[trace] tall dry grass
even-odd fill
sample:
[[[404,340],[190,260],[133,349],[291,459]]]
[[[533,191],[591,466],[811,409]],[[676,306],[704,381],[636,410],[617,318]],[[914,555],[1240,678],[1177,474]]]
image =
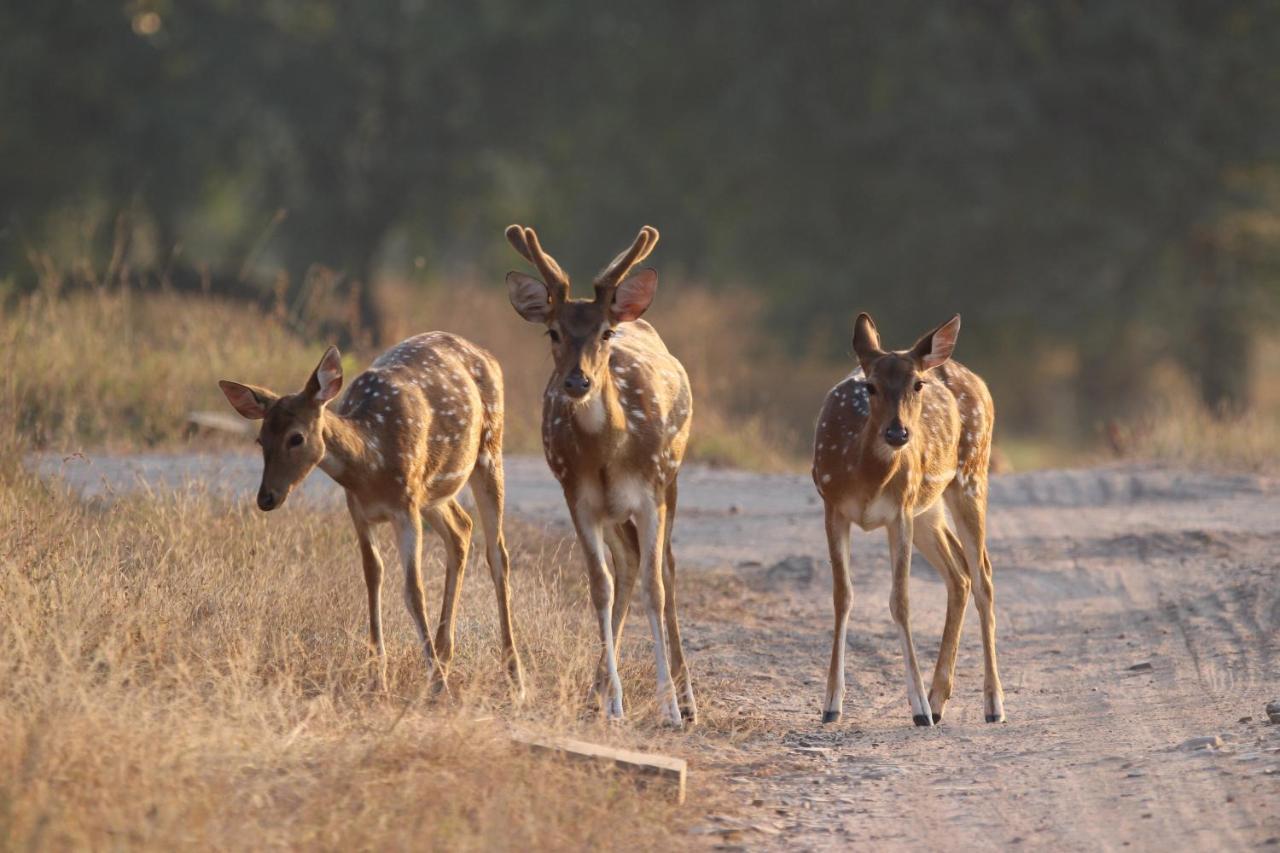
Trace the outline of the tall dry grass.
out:
[[[505,725],[586,732],[591,737],[681,750],[683,734],[657,732],[649,722],[657,715],[643,700],[630,708],[635,722],[623,729],[602,729],[586,702],[597,646],[577,562],[564,545],[512,528],[514,614],[532,692],[527,704],[513,708],[501,670],[492,588],[484,566],[473,564],[464,585],[450,698],[424,695],[422,660],[398,593],[397,572],[388,571],[386,605],[390,695],[370,695],[363,583],[349,525],[341,511],[294,506],[268,516],[195,494],[84,502],[23,472],[18,462],[24,449],[7,423],[0,469],[0,712],[0,849],[205,848],[513,849],[614,848],[672,844],[714,797],[705,774],[684,809],[617,776],[524,753],[505,738]],[[631,653],[623,676],[634,685],[652,682],[650,655]],[[440,547],[433,546],[426,562],[429,602],[440,602]]]
[[[0,399],[26,440],[37,446],[66,449],[79,446],[123,448],[173,442],[182,439],[189,410],[224,406],[216,379],[239,376],[258,384],[288,389],[301,385],[323,350],[303,342],[280,322],[237,303],[217,299],[125,290],[82,290],[61,298],[43,291],[16,301],[0,321],[0,347],[8,366],[0,378]]]
[[[246,305],[215,298],[101,288],[53,298],[43,291],[19,300],[0,320],[0,349],[9,356],[11,368],[0,381],[0,400],[11,408],[20,430],[36,446],[63,449],[165,445],[183,441],[188,413],[195,408],[229,412],[215,381],[230,377],[288,392],[300,388],[329,341],[311,338],[320,323],[304,314],[308,304],[326,312],[333,307],[322,300],[299,299],[303,312],[284,310],[268,314]],[[696,401],[690,460],[768,470],[803,467],[812,433],[812,410],[840,368],[781,357],[756,331],[761,307],[748,296],[726,301],[704,289],[672,287],[662,293],[650,317],[689,371]],[[540,453],[541,396],[552,369],[550,349],[540,331],[519,319],[509,306],[504,287],[475,284],[413,288],[392,282],[385,287],[389,341],[435,329],[457,332],[494,352],[505,373],[507,402],[506,444],[511,452]],[[344,365],[354,373],[378,355],[373,349],[345,353]]]
[[[1257,342],[1255,378],[1256,386],[1252,392],[1252,407],[1243,411],[1212,411],[1202,403],[1185,373],[1168,365],[1158,365],[1152,369],[1153,394],[1142,414],[1110,427],[1108,435],[1111,454],[1126,458],[1169,463],[1195,468],[1238,471],[1274,475],[1280,474],[1280,385],[1273,380],[1280,371],[1280,339],[1264,338]]]

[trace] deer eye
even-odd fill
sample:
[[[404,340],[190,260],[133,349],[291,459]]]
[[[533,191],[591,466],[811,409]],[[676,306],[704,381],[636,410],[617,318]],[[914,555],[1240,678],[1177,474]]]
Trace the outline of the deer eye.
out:
[[[547,333],[553,343],[560,343],[560,336],[558,332],[553,329],[549,329]]]
[[[301,433],[295,433],[288,438],[287,443],[288,447],[293,448],[297,447],[303,444],[304,438]]]
[[[914,384],[914,390],[918,392],[921,391],[924,385],[924,381],[918,380]]]
[[[869,382],[865,384],[866,391],[869,396],[874,396],[877,392],[876,387]]]
[[[614,331],[611,329],[609,329],[604,331],[601,335],[601,340],[606,341],[610,340],[614,335]]]

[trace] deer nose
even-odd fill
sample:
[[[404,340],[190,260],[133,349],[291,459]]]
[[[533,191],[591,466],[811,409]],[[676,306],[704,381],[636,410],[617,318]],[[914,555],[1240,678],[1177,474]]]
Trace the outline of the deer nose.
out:
[[[887,443],[894,447],[902,447],[908,442],[910,434],[908,429],[898,421],[888,426],[884,433],[884,438]]]
[[[580,397],[586,394],[591,385],[591,380],[579,369],[575,368],[566,377],[564,384],[566,390],[572,397]]]
[[[259,508],[264,511],[269,511],[273,509],[277,506],[277,497],[275,492],[267,489],[261,489],[256,500]]]

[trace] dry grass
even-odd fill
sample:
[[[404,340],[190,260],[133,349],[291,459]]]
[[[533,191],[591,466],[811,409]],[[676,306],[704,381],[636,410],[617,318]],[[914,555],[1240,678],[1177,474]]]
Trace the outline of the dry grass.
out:
[[[232,302],[209,298],[98,289],[54,299],[42,293],[19,300],[0,322],[0,349],[12,353],[12,365],[0,386],[0,400],[11,406],[20,430],[35,446],[65,449],[170,445],[184,440],[186,414],[195,408],[230,412],[216,385],[217,378],[232,378],[288,392],[300,387],[327,344],[300,336],[317,325],[285,311],[274,317]],[[743,298],[729,311],[707,290],[673,288],[652,316],[671,348],[688,367],[697,401],[690,459],[770,471],[803,466],[812,430],[811,410],[836,372],[831,369],[808,370],[764,352],[752,333],[758,306]],[[521,321],[510,308],[503,288],[474,285],[413,290],[388,284],[389,341],[434,328],[456,332],[493,351],[504,368],[507,397],[506,445],[511,452],[540,453],[540,400],[552,367],[548,345],[538,330]],[[349,371],[360,370],[377,355],[376,351],[349,352],[344,360]]]
[[[244,377],[259,384],[291,389],[302,382],[318,360],[321,348],[305,345],[279,322],[227,301],[122,290],[81,291],[66,298],[52,298],[43,292],[17,301],[0,323],[0,350],[8,354],[9,364],[0,385],[0,398],[26,439],[40,447],[125,447],[174,442],[182,437],[187,413],[194,408],[226,408],[215,381],[225,377]]]
[[[581,731],[590,737],[685,751],[687,734],[655,731],[651,706],[635,704],[629,726],[605,731],[586,706],[596,644],[578,563],[563,545],[513,527],[514,614],[533,694],[524,707],[512,708],[499,662],[492,588],[482,563],[471,567],[464,589],[450,699],[432,699],[422,693],[423,665],[399,597],[395,572],[389,570],[386,606],[390,696],[368,694],[363,584],[348,522],[339,510],[289,508],[268,517],[201,496],[123,498],[112,503],[84,503],[20,472],[21,447],[7,423],[0,477],[0,528],[5,531],[0,580],[0,848],[370,848],[527,849],[648,846],[670,843],[709,806],[714,785],[704,773],[683,810],[618,778],[586,767],[565,767],[514,749],[502,735],[507,720],[537,729]],[[632,650],[625,672],[633,697],[647,695],[653,666]],[[433,542],[426,567],[430,602],[440,601],[439,547]]]

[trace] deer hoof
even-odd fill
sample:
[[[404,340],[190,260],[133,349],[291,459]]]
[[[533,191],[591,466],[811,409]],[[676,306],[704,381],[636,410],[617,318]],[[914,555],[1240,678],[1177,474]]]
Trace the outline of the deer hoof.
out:
[[[696,708],[682,705],[679,708],[681,716],[686,728],[697,724],[697,713]]]
[[[839,722],[842,716],[842,711],[833,711],[829,710],[823,712],[822,720],[823,724]]]
[[[913,715],[913,721],[916,726],[921,727],[933,727],[933,721],[930,715],[921,714]]]
[[[988,714],[984,716],[987,723],[1000,723],[1007,722],[1003,714]]]
[[[934,725],[939,725],[942,719],[942,714],[937,712],[932,712],[932,721]]]

